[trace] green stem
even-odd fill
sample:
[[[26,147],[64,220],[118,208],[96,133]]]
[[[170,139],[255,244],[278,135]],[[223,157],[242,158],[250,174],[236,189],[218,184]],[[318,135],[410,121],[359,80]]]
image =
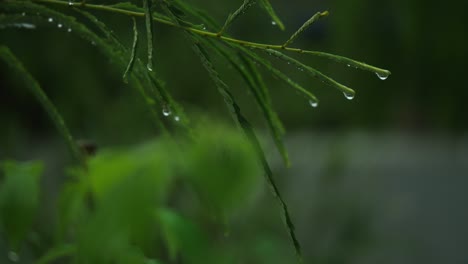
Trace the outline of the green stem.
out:
[[[353,67],[387,76],[391,74],[390,71],[348,58],[327,53],[318,51],[313,51],[287,47],[283,45],[279,45],[260,43],[252,42],[233,38],[220,35],[220,34],[199,29],[174,23],[171,21],[157,17],[153,17],[154,21],[170,26],[182,29],[200,35],[207,37],[214,38],[227,42],[239,44],[243,46],[262,49],[266,49],[283,50],[291,52],[308,54],[333,60],[337,62],[343,63]],[[74,7],[87,8],[91,9],[123,14],[136,17],[144,17],[146,13],[127,10],[110,6],[102,5],[90,4],[82,2],[73,4]],[[38,2],[62,5],[70,6],[69,1],[53,0],[33,0],[34,2]]]

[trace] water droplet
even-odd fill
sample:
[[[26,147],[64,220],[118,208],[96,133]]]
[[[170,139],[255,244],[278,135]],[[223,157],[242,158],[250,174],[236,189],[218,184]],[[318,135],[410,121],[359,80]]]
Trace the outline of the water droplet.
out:
[[[178,122],[180,121],[180,117],[179,116],[175,116],[174,119],[177,123]]]
[[[376,73],[376,74],[380,80],[386,80],[389,76],[389,74],[383,73]]]
[[[347,64],[347,67],[351,67],[351,65],[349,64]]]
[[[48,18],[48,22],[53,22],[53,18]]]
[[[345,97],[345,98],[349,100],[353,100],[355,95],[354,93],[349,93],[345,92],[343,93]]]
[[[166,117],[171,115],[171,111],[169,107],[167,106],[163,106],[162,112],[165,117],[166,115]]]
[[[275,26],[278,24],[274,21],[271,21],[271,23],[274,27]]]
[[[67,32],[72,32],[72,30],[73,29],[69,28],[68,27]]]
[[[314,108],[318,107],[318,102],[313,100],[309,100],[309,102],[310,106]]]
[[[70,0],[68,3],[69,6],[73,6],[75,4]]]
[[[149,71],[153,71],[153,67],[151,63],[149,63],[147,64],[147,68]]]
[[[19,260],[19,256],[16,252],[12,251],[9,251],[8,254],[8,259],[13,262],[18,262]]]
[[[23,11],[21,15],[24,16],[27,14],[24,12]]]
[[[60,22],[57,26],[58,28],[62,28],[63,26]]]
[[[96,46],[96,43],[93,41],[90,43],[94,46]]]

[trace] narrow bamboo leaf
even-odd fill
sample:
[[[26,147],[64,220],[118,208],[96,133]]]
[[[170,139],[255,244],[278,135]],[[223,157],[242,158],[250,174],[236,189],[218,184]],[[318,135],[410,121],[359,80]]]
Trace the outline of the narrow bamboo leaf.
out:
[[[308,20],[291,36],[282,46],[285,47],[292,43],[298,36],[302,33],[311,25],[316,21],[321,18],[327,16],[328,16],[329,12],[327,11],[323,11],[325,12],[318,12],[315,14]]]
[[[107,25],[100,21],[97,17],[90,13],[82,9],[78,8],[73,8],[74,10],[82,15],[86,18],[100,30],[106,37],[109,42],[109,44],[114,50],[114,52],[119,52],[122,56],[125,52],[125,48],[124,45],[120,42],[111,29],[108,28]]]
[[[229,15],[224,24],[222,28],[218,33],[218,34],[216,35],[221,36],[224,32],[239,16],[247,11],[255,2],[252,0],[244,0],[243,4],[233,13]]]
[[[271,101],[269,94],[259,72],[257,70],[251,61],[241,53],[236,54],[240,60],[240,62],[235,60],[235,55],[217,45],[213,41],[200,38],[196,38],[200,41],[203,41],[212,47],[216,52],[222,56],[237,70],[244,80],[252,93],[263,114],[271,133],[276,146],[284,161],[286,166],[290,166],[289,156],[283,142],[282,138],[284,134],[284,128],[276,113],[272,108]]]
[[[252,77],[255,84],[253,85],[258,88],[259,94],[256,96],[260,97],[263,93],[263,101],[262,108],[263,112],[268,124],[273,138],[276,146],[282,157],[286,166],[289,167],[290,163],[289,156],[283,141],[283,136],[285,132],[283,125],[279,118],[277,114],[273,109],[271,104],[271,100],[265,84],[262,79],[260,74],[251,60],[246,57],[241,53],[239,53],[239,57],[245,66],[246,70]]]
[[[108,6],[121,9],[131,11],[138,12],[142,13],[145,12],[144,8],[139,7],[130,2],[122,2],[114,4]]]
[[[267,181],[274,195],[277,199],[283,211],[286,226],[293,244],[300,263],[302,263],[302,256],[300,244],[295,233],[295,228],[290,216],[287,205],[282,197],[274,179],[273,174],[269,166],[257,137],[250,124],[242,114],[239,107],[231,93],[229,92],[228,87],[221,79],[211,63],[201,50],[203,48],[198,44],[194,44],[193,49],[200,58],[203,65],[208,72],[210,77],[214,82],[223,98],[233,117],[242,129],[253,146],[256,150],[259,159],[262,163]]]
[[[128,83],[128,79],[127,76],[131,71],[133,67],[137,50],[138,37],[138,33],[137,26],[135,18],[132,18],[133,24],[134,39],[133,40],[132,49],[130,59],[126,69],[123,75],[123,78],[124,82]]]
[[[285,61],[294,65],[300,69],[302,69],[311,76],[318,79],[324,83],[339,90],[344,93],[348,97],[354,97],[355,91],[348,87],[337,82],[331,78],[325,75],[319,71],[300,62],[278,51],[270,49],[267,49],[266,52]]]
[[[372,72],[376,74],[379,78],[384,79],[385,79],[392,74],[389,70],[383,69],[361,62],[345,57],[328,53],[324,52],[316,51],[310,51],[304,50],[300,53],[308,54],[319,57],[330,59],[339,63],[345,64],[345,65],[363,70]]]
[[[300,85],[293,81],[279,70],[272,66],[270,62],[267,60],[261,57],[252,51],[243,47],[239,45],[234,45],[230,44],[234,47],[235,47],[251,58],[255,61],[262,65],[275,76],[282,80],[294,88],[306,97],[310,102],[314,104],[318,104],[319,102],[315,95],[308,91]]]
[[[186,13],[189,14],[198,19],[207,26],[216,31],[216,30],[220,30],[220,27],[214,19],[205,12],[203,10],[196,8],[191,5],[186,4],[184,1],[180,0],[177,0],[173,1],[174,6],[175,5]]]
[[[29,88],[30,92],[35,96],[38,101],[47,113],[54,124],[62,136],[65,140],[73,156],[80,162],[84,165],[84,158],[77,145],[67,126],[66,125],[64,120],[55,107],[49,99],[38,83],[24,67],[22,64],[8,48],[4,46],[0,46],[0,56],[6,63],[17,75],[22,77],[20,79],[24,81],[25,85]]]
[[[152,23],[153,17],[152,19],[151,2],[153,0],[144,0],[145,18],[146,27],[147,35],[147,48],[148,56],[147,67],[149,71],[153,71],[153,34]]]
[[[285,27],[283,23],[277,15],[272,6],[269,0],[260,0],[260,2],[262,6],[270,16],[272,19],[272,23],[277,25],[282,31],[283,29],[284,31]]]

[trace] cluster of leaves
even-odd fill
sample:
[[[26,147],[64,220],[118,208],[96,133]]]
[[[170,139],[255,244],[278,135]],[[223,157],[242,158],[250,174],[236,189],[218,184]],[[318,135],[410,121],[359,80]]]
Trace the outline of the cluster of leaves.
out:
[[[37,0],[31,1],[5,0],[0,3],[0,27],[29,27],[35,23],[54,20],[69,28],[71,32],[95,45],[123,74],[123,81],[138,91],[150,114],[155,125],[167,140],[169,134],[167,124],[161,120],[172,113],[172,123],[185,131],[189,138],[198,140],[201,136],[196,133],[179,103],[174,100],[153,68],[153,23],[158,22],[178,29],[182,32],[224,100],[234,120],[254,149],[255,159],[260,161],[268,183],[281,206],[289,233],[299,256],[300,248],[287,207],[280,194],[252,127],[243,115],[228,86],[221,78],[211,60],[211,55],[219,56],[229,62],[242,78],[251,92],[270,129],[274,141],[286,164],[289,165],[289,159],[282,140],[284,129],[273,107],[269,92],[257,67],[262,67],[306,97],[314,107],[318,105],[318,99],[309,91],[280,71],[262,53],[269,54],[291,64],[313,77],[342,92],[349,98],[354,97],[354,90],[339,83],[315,69],[289,56],[286,51],[323,57],[358,68],[376,73],[382,78],[386,78],[391,72],[347,58],[317,51],[310,51],[288,47],[292,42],[314,22],[329,12],[318,12],[307,21],[282,46],[249,42],[229,37],[226,33],[229,27],[245,12],[256,3],[251,0],[244,0],[239,9],[230,14],[222,27],[207,14],[180,0],[143,1],[142,8],[129,3],[103,5],[68,2],[57,0]],[[100,263],[112,262],[112,258],[125,247],[138,243],[150,243],[140,234],[151,231],[149,222],[139,223],[143,218],[150,222],[153,218],[148,215],[135,216],[138,220],[123,214],[115,206],[128,206],[128,210],[137,210],[132,204],[140,202],[138,213],[155,215],[152,209],[154,197],[143,191],[150,186],[164,186],[165,176],[172,173],[159,171],[170,165],[164,164],[157,168],[158,173],[148,173],[159,175],[157,179],[125,180],[128,174],[145,171],[151,172],[149,161],[132,158],[134,153],[104,156],[113,162],[93,161],[88,171],[82,175],[79,181],[86,186],[92,186],[92,196],[99,205],[104,204],[108,211],[96,211],[79,234],[75,234],[77,238],[76,251],[86,250],[84,256]],[[77,146],[63,119],[37,83],[7,47],[0,46],[0,57],[22,78],[45,109],[67,142],[71,151],[84,168],[88,167],[86,159]],[[204,189],[208,195],[222,193],[225,197],[212,205],[219,209],[235,202],[225,181],[203,181],[204,174],[211,174],[220,170],[210,162],[203,164],[205,157],[212,155],[204,146],[192,157],[186,160],[194,162],[193,168],[194,184]],[[131,48],[125,47],[107,26],[85,9],[107,11],[132,16],[134,40]],[[133,185],[127,190],[109,188],[105,174],[117,176],[109,164],[126,164],[125,173],[119,172],[123,185]],[[136,57],[139,46],[139,33],[136,26],[138,17],[143,17],[145,22],[147,58]],[[268,0],[258,2],[280,28],[284,29],[283,24],[274,11]],[[135,201],[125,201],[115,194],[121,192],[140,193],[134,197]],[[130,255],[121,258],[137,259],[143,256],[141,249],[127,249]],[[174,212],[163,211],[155,214],[162,219],[179,219]],[[67,189],[85,196],[90,191],[79,184]],[[101,237],[96,237],[89,241],[90,234],[104,227],[110,230]],[[75,14],[70,14],[52,9],[53,5],[69,6]],[[104,219],[108,214],[120,219],[124,222],[116,221],[115,225],[107,225]],[[144,152],[157,161],[158,147],[142,150]],[[235,170],[241,175],[243,160],[232,159],[238,163]],[[70,251],[59,247],[52,255]],[[123,229],[115,233],[112,238],[106,237],[118,227]],[[163,190],[151,190],[164,197]],[[200,23],[209,27],[214,32],[206,31]],[[79,214],[64,218],[80,219]],[[149,229],[133,229],[135,225]],[[96,31],[86,25],[92,23]],[[204,142],[215,149],[212,142]],[[103,178],[103,182],[94,182]],[[73,208],[80,205],[75,202]],[[88,177],[95,173],[100,175]],[[202,159],[197,161],[197,155]]]
[[[38,259],[36,263],[50,263],[60,257],[65,257],[75,263],[156,263],[182,261],[186,263],[230,263],[233,256],[225,253],[226,249],[212,245],[210,230],[202,227],[200,221],[206,224],[208,215],[215,215],[219,218],[225,217],[241,207],[251,198],[261,174],[261,166],[257,161],[255,152],[243,135],[226,126],[207,125],[194,131],[197,137],[196,142],[181,137],[177,143],[167,140],[152,141],[130,149],[104,149],[88,160],[86,168],[80,167],[70,170],[68,179],[61,189],[57,217],[52,223],[56,223],[54,245]],[[19,163],[8,161],[1,164],[4,177],[0,186],[0,228],[8,241],[13,253],[19,252],[31,231],[32,225],[37,216],[40,193],[39,181],[43,170],[40,162]],[[190,210],[183,210],[176,200],[170,200],[175,193],[195,202],[189,203]],[[212,212],[204,215],[190,215],[190,212]]]

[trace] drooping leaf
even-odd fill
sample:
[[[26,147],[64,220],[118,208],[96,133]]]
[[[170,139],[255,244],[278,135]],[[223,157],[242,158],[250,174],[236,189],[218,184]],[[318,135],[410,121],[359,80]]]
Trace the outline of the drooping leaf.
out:
[[[133,38],[132,50],[129,62],[125,71],[123,75],[123,80],[126,82],[128,82],[127,76],[131,71],[133,67],[137,50],[138,38],[138,32],[136,22],[137,21],[133,18],[132,17],[133,24],[134,40]]]
[[[318,104],[319,101],[314,94],[313,94],[292,80],[287,76],[273,66],[271,64],[268,60],[264,59],[254,52],[239,45],[231,45],[234,47],[240,50],[249,57],[251,58],[258,63],[262,65],[275,76],[282,80],[291,86],[305,96],[307,100],[316,104]]]
[[[355,91],[347,86],[341,84],[329,77],[317,70],[309,66],[307,66],[297,60],[282,53],[278,51],[270,49],[267,49],[266,52],[287,62],[299,68],[299,69],[303,69],[306,73],[315,78],[316,78],[326,84],[339,90],[344,93],[348,97],[354,97]]]
[[[280,205],[282,209],[286,227],[294,246],[298,259],[302,264],[302,256],[301,247],[296,235],[294,225],[291,219],[287,205],[282,197],[274,179],[273,174],[265,157],[264,153],[251,125],[241,113],[240,109],[234,98],[227,88],[227,85],[220,79],[218,74],[211,63],[201,50],[201,46],[194,43],[193,48],[195,52],[200,58],[202,63],[217,87],[234,119],[242,129],[245,134],[256,151],[258,158],[262,163],[267,181],[273,193]]]
[[[20,245],[29,233],[38,209],[40,188],[39,184],[41,175],[43,171],[43,165],[39,162],[30,162],[20,163],[12,161],[5,161],[0,164],[0,170],[4,172],[4,180],[0,184],[0,226],[2,233],[6,234],[10,247],[15,251],[19,249]]]
[[[151,1],[153,0],[143,0],[143,4],[145,11],[145,22],[146,26],[147,50],[148,55],[147,58],[147,67],[149,71],[153,71],[153,25],[152,8]]]
[[[218,53],[225,58],[242,77],[252,93],[264,116],[272,135],[274,141],[287,167],[290,163],[287,151],[284,145],[282,138],[284,134],[284,129],[282,124],[272,106],[270,96],[265,84],[262,79],[261,75],[251,61],[241,53],[234,53],[224,49],[221,46],[217,45],[212,41],[207,41],[201,38],[197,38],[201,41],[203,41],[212,47]],[[235,60],[236,55],[240,61]]]
[[[67,144],[72,154],[77,160],[83,164],[84,158],[82,154],[77,146],[75,141],[68,128],[66,125],[64,120],[55,107],[49,99],[38,83],[30,74],[24,67],[20,61],[14,56],[8,48],[4,46],[0,46],[0,58],[5,61],[15,74],[22,77],[18,79],[23,80],[25,84],[30,91],[36,98],[36,99],[41,105],[47,113],[54,124]]]

